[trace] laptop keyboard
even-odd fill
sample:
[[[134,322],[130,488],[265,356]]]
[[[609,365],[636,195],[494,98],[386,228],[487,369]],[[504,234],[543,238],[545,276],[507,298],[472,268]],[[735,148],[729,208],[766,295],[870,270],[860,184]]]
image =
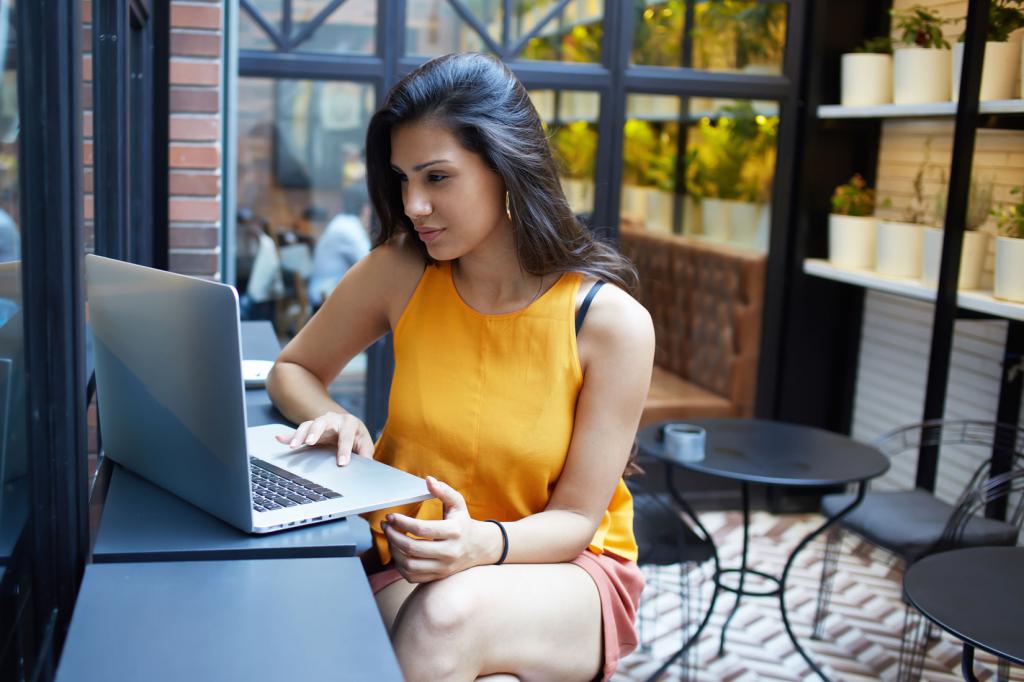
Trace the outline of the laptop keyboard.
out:
[[[343,497],[333,490],[321,486],[285,470],[255,458],[250,458],[251,466],[251,479],[254,510],[261,512]]]

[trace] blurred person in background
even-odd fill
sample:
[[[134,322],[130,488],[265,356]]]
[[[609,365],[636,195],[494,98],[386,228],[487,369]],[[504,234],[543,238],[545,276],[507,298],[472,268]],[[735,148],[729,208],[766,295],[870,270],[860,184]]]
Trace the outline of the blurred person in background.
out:
[[[357,262],[369,253],[371,246],[369,235],[371,215],[371,207],[365,187],[360,184],[347,186],[342,195],[342,211],[330,221],[315,244],[313,258],[313,270],[309,286],[310,301],[315,310],[320,306],[348,270]]]

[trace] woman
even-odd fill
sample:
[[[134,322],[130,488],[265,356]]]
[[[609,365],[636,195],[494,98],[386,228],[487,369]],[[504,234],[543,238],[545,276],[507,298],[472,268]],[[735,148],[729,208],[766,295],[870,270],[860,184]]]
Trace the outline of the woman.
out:
[[[642,586],[632,529],[632,501],[622,479],[650,380],[655,342],[650,316],[626,291],[635,275],[626,261],[580,226],[563,197],[542,125],[522,85],[500,61],[468,53],[434,59],[400,80],[370,123],[367,136],[367,186],[382,227],[372,252],[347,273],[319,312],[281,354],[267,386],[281,412],[300,425],[289,442],[293,447],[336,441],[339,466],[353,455],[371,457],[425,477],[436,500],[368,514],[375,544],[363,561],[407,680],[537,679],[584,680],[611,676],[619,657],[636,646],[635,610]],[[364,424],[332,401],[324,388],[349,360],[389,330],[394,335],[395,365],[387,423],[376,445]]]

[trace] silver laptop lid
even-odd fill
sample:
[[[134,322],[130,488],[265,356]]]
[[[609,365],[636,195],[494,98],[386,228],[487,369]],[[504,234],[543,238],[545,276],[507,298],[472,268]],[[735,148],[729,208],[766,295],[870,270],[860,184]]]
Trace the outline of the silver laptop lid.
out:
[[[105,450],[113,460],[239,528],[252,528],[251,496],[248,469],[244,389],[242,377],[238,299],[236,291],[229,286],[92,255],[85,256],[89,318],[93,329],[97,396]]]

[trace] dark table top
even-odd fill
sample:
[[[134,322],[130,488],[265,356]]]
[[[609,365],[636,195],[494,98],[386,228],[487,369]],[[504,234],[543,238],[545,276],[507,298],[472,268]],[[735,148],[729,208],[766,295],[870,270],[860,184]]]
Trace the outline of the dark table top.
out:
[[[314,524],[270,534],[252,535],[243,532],[119,466],[114,467],[92,554],[94,562],[167,561],[231,559],[342,557],[355,555],[356,547],[347,519]]]
[[[401,673],[358,559],[308,559],[96,564],[87,566],[56,677],[61,682],[179,681],[344,680],[402,680]]]
[[[831,486],[859,482],[879,476],[889,469],[889,460],[876,449],[845,436],[808,426],[756,419],[697,419],[684,421],[706,429],[705,459],[694,462],[681,462],[665,456],[661,432],[664,422],[642,428],[637,435],[641,453],[693,471],[744,482],[786,486]]]
[[[276,359],[281,347],[275,333],[271,322],[265,320],[241,321],[241,332],[243,352],[243,357],[248,360],[265,360],[272,361]]]
[[[956,550],[929,556],[912,565],[904,576],[904,592],[907,599],[934,623],[966,643],[1017,664],[1024,664],[1024,626],[1021,619],[1024,614],[1024,547],[983,547]]]

